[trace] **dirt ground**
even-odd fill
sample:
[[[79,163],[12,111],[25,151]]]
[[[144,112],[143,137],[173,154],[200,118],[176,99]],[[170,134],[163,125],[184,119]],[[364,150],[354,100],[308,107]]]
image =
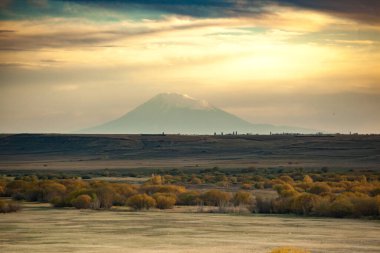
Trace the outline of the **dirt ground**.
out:
[[[193,253],[197,252],[218,253],[233,253],[240,252],[265,253],[278,246],[294,246],[307,249],[314,253],[330,252],[339,253],[374,253],[380,251],[380,221],[343,219],[309,218],[286,216],[214,214],[210,213],[192,213],[193,210],[181,207],[168,211],[161,211],[155,210],[140,212],[130,212],[122,209],[107,211],[101,211],[66,209],[55,209],[46,204],[28,203],[20,213],[0,214],[0,238],[1,252],[11,253],[16,252],[100,252],[104,253],[133,252],[141,253],[160,252],[180,252]]]

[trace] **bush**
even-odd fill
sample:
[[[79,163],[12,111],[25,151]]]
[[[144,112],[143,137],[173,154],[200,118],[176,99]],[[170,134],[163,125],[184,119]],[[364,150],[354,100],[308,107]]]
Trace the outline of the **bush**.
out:
[[[252,188],[252,184],[246,183],[245,183],[241,185],[241,189],[246,190],[250,190]]]
[[[310,253],[309,251],[302,249],[290,247],[283,247],[275,249],[274,249],[270,252],[273,253]]]
[[[136,210],[147,209],[149,209],[156,206],[156,202],[155,199],[146,194],[136,194],[128,199],[126,204]]]
[[[292,209],[293,212],[297,214],[309,215],[313,210],[314,206],[316,206],[320,199],[321,198],[317,195],[306,193],[302,193],[294,198],[291,209]]]
[[[204,193],[201,197],[203,201],[204,201],[206,205],[215,206],[221,206],[225,205],[229,202],[231,198],[231,194],[226,192],[223,192],[219,190],[217,190],[213,189],[215,190],[210,190]]]
[[[313,183],[313,179],[308,175],[305,175],[303,179],[303,182],[307,184]]]
[[[77,197],[71,202],[74,207],[78,209],[87,209],[91,207],[92,198],[90,196],[86,194],[82,194]]]
[[[140,190],[144,193],[151,195],[152,195],[155,193],[171,193],[176,195],[182,193],[186,191],[185,187],[174,185],[144,185]]]
[[[176,197],[172,195],[168,194],[157,193],[153,195],[154,200],[155,198],[157,208],[162,209],[172,209],[176,202]]]
[[[159,175],[153,175],[151,179],[150,178],[151,184],[156,185],[162,185],[163,183],[163,178]]]
[[[189,191],[182,193],[178,195],[178,204],[185,205],[199,205],[201,202],[202,201],[200,192],[198,191]]]
[[[16,212],[20,210],[21,208],[19,204],[13,201],[8,201],[0,200],[0,213],[5,213]]]
[[[268,198],[260,197],[262,196],[257,196],[256,199],[256,208],[255,212],[262,213],[270,213],[271,211],[271,204],[272,200]]]
[[[320,195],[324,193],[330,193],[331,191],[331,190],[330,186],[323,182],[320,182],[313,184],[311,188],[310,189],[310,193]]]
[[[293,199],[293,198],[288,197],[290,198],[278,198],[272,201],[271,206],[272,204],[272,211],[275,213],[287,213],[291,212],[291,210]]]
[[[200,178],[193,176],[191,179],[190,183],[193,184],[194,184],[198,185],[202,183],[202,180]]]
[[[233,202],[234,206],[245,205],[252,205],[254,201],[253,197],[252,197],[251,193],[244,191],[239,191],[235,193],[233,197]]]
[[[287,183],[283,183],[285,184],[277,184],[273,186],[273,189],[277,191],[277,192],[280,196],[285,197],[296,195],[297,193],[293,187],[293,186]]]
[[[108,209],[112,207],[114,201],[115,195],[115,191],[110,185],[106,184],[100,186],[95,188],[96,195],[99,202],[99,208],[101,208]]]
[[[351,215],[352,215],[354,208],[353,204],[350,201],[347,196],[338,196],[332,203],[330,207],[330,213],[333,217],[342,218],[340,217],[345,217]]]
[[[331,198],[329,197],[322,197],[324,198],[320,198],[318,202],[314,204],[313,211],[314,214],[320,216],[331,216],[330,212],[331,204]]]
[[[279,179],[286,183],[293,184],[294,182],[293,178],[289,177],[291,176],[284,175],[282,176],[280,176]]]

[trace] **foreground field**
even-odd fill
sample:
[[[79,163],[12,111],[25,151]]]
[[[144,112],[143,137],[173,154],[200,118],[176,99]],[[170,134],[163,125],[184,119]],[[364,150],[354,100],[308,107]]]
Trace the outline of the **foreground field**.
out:
[[[144,252],[201,252],[214,253],[240,252],[265,253],[278,246],[297,246],[310,250],[314,253],[331,252],[337,253],[358,252],[379,252],[380,244],[380,222],[364,220],[304,218],[287,216],[271,216],[255,215],[241,216],[221,214],[189,213],[179,207],[171,211],[128,212],[122,210],[106,211],[100,211],[65,209],[54,209],[46,204],[27,204],[23,211],[16,213],[0,215],[0,243],[2,252]]]

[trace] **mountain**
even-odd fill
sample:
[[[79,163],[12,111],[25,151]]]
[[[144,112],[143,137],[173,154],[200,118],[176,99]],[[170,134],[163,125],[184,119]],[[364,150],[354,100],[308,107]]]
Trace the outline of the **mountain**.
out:
[[[266,124],[253,124],[238,117],[209,104],[206,100],[198,100],[188,96],[175,93],[163,93],[156,96],[119,118],[101,125],[82,130],[81,133],[94,133],[137,134],[144,133],[148,134],[167,133],[196,134],[231,133],[236,130],[239,133],[246,133],[263,134],[288,132],[297,133],[311,133],[316,131],[307,129],[284,126],[277,126]]]

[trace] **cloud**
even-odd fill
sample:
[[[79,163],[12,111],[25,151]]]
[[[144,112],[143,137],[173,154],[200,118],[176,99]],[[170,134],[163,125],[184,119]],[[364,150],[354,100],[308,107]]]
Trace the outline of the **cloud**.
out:
[[[357,21],[376,24],[380,24],[380,1],[376,0],[346,0],[342,1],[320,0],[316,1],[302,0],[284,0],[280,2],[282,2],[293,6],[326,12],[346,18],[349,18]]]
[[[140,36],[149,36],[179,31],[198,29],[221,25],[227,25],[234,22],[226,20],[195,20],[174,17],[160,20],[146,20],[138,23],[127,21],[120,22],[115,24],[86,22],[80,19],[46,19],[35,21],[6,21],[1,23],[5,27],[12,27],[16,29],[0,30],[0,50],[35,50],[53,48],[94,47],[113,47],[112,43],[124,39],[132,38]],[[8,36],[1,36],[2,33]]]
[[[48,0],[29,0],[27,1],[30,5],[40,8],[44,8],[48,7]]]
[[[175,1],[169,0],[146,0],[142,1],[134,0],[93,0],[90,4],[112,9],[116,8],[126,10],[130,5],[144,9],[150,9],[178,15],[185,15],[194,17],[209,18],[232,17],[251,17],[261,15],[259,16],[272,12],[266,7],[275,5],[280,6],[290,6],[325,12],[362,22],[380,24],[380,2],[377,0],[347,0],[343,1],[321,0],[317,1],[303,0],[179,0]],[[77,0],[61,0],[64,2],[73,2],[83,4],[89,4],[89,1]]]

